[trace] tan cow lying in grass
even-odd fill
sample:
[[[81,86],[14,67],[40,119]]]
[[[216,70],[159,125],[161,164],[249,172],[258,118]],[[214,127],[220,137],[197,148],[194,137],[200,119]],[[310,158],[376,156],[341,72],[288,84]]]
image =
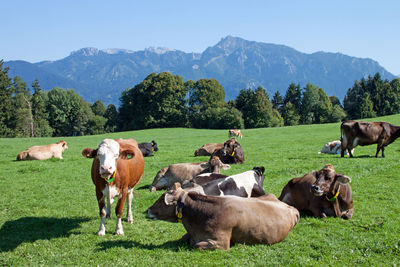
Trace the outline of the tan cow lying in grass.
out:
[[[52,158],[56,158],[63,159],[62,154],[68,147],[66,141],[63,140],[55,144],[51,144],[42,146],[34,146],[27,149],[18,154],[17,159],[18,160],[44,160]]]
[[[199,194],[195,192],[186,192],[180,187],[179,183],[175,183],[173,190],[167,192],[164,196],[165,205],[158,206],[154,205],[148,210],[148,214],[151,219],[157,219],[172,222],[181,222],[186,229],[187,233],[182,237],[183,241],[187,241],[193,247],[205,250],[212,249],[220,249],[229,250],[231,245],[236,243],[257,244],[273,244],[281,241],[285,239],[289,232],[297,223],[299,219],[299,213],[297,209],[286,204],[280,201],[272,194],[270,194],[255,198],[246,198],[233,196],[227,197],[207,196]]]

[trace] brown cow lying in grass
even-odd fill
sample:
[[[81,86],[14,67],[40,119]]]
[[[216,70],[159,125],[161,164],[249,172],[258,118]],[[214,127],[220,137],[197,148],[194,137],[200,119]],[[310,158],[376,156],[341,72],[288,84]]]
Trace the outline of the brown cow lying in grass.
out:
[[[314,217],[325,217],[329,216],[336,217],[340,217],[344,219],[351,219],[354,211],[353,206],[353,202],[351,186],[348,184],[351,180],[350,178],[342,174],[337,174],[332,165],[329,164],[324,166],[321,170],[315,171],[311,174],[307,174],[301,177],[291,179],[283,189],[279,198],[282,201],[296,208],[301,211],[310,211]]]
[[[220,149],[221,149],[224,147],[224,143],[207,143],[209,144],[205,144],[201,147],[196,150],[194,154],[196,156],[211,156],[214,151]]]
[[[63,159],[62,154],[68,147],[66,141],[61,141],[55,144],[51,144],[42,146],[34,146],[27,149],[18,154],[17,159],[18,160],[44,160],[52,158],[56,158]]]
[[[185,192],[178,183],[175,183],[173,190],[166,192],[164,200],[168,207],[163,206],[159,208],[153,205],[151,208],[152,219],[156,219],[165,220],[171,222],[177,222],[181,221],[187,232],[182,238],[196,248],[203,249],[220,249],[229,250],[231,244],[237,243],[256,244],[273,244],[281,241],[287,236],[289,232],[297,223],[299,219],[299,214],[298,210],[278,200],[274,195],[270,194],[256,198],[204,196],[195,192]]]

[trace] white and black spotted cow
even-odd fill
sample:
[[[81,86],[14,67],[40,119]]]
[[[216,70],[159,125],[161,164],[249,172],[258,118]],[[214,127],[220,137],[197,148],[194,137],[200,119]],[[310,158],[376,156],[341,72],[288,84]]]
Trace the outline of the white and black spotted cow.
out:
[[[266,194],[263,188],[264,176],[265,167],[254,167],[253,170],[248,171],[238,174],[210,181],[210,182],[200,185],[193,182],[188,183],[184,185],[184,189],[188,191],[194,191],[204,195],[220,196],[224,196],[231,195],[243,197],[256,197],[261,196]]]

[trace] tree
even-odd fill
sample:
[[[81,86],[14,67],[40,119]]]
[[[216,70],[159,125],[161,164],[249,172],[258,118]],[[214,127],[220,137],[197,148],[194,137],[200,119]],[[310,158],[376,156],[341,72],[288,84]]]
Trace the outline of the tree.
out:
[[[282,96],[281,95],[279,91],[276,91],[274,95],[272,100],[271,101],[272,104],[274,109],[278,110],[280,113],[284,104],[284,101]]]
[[[100,116],[104,116],[105,112],[106,112],[106,108],[104,104],[103,104],[101,100],[97,100],[91,107],[92,110],[94,114]]]
[[[238,96],[236,100],[237,108],[243,113],[244,123],[246,128],[272,127],[281,126],[283,125],[283,119],[280,115],[279,112],[273,109],[271,102],[269,100],[267,92],[262,87],[258,87],[255,91],[248,89],[244,89],[240,91]]]
[[[36,137],[40,137],[51,136],[53,132],[53,130],[49,125],[48,119],[48,115],[46,112],[46,107],[43,94],[42,94],[38,79],[34,79],[36,80],[32,83],[33,93],[31,100],[32,104],[32,112],[34,124],[34,136]]]
[[[47,104],[46,109],[49,115],[49,125],[54,129],[53,136],[68,136],[80,134],[84,132],[82,129],[85,120],[83,116],[85,112],[80,114],[81,104],[81,97],[72,90],[65,90],[57,87],[50,90],[47,94]],[[77,120],[79,115],[80,117],[79,121]],[[91,109],[89,105],[89,109],[91,113]]]
[[[124,91],[120,99],[121,103],[119,111],[119,119],[120,123],[119,128],[122,130],[128,130],[149,128],[162,127],[178,127],[187,126],[187,117],[186,102],[185,98],[187,94],[187,88],[181,76],[171,74],[167,72],[157,74],[153,73],[147,76],[144,81],[132,88]]]
[[[376,114],[374,110],[373,109],[373,103],[370,98],[370,96],[368,92],[366,92],[363,97],[361,103],[360,108],[360,112],[361,118],[369,118],[376,117]]]
[[[106,119],[105,128],[105,132],[115,132],[117,128],[118,122],[118,113],[116,108],[113,104],[109,104],[104,115],[105,119]]]
[[[302,93],[300,88],[300,84],[296,85],[293,83],[291,83],[288,88],[285,95],[283,103],[284,105],[288,103],[289,102],[291,102],[297,114],[300,114],[300,111],[302,103]]]
[[[301,110],[301,120],[304,124],[319,123],[324,123],[329,122],[332,118],[332,105],[329,98],[323,89],[309,83],[308,83],[304,89]]]
[[[201,112],[210,108],[222,107],[225,106],[225,92],[223,87],[219,83],[216,79],[201,79],[194,83],[195,82],[191,81],[191,80],[185,83],[186,87],[188,88],[189,94],[189,100],[188,102],[191,113]]]
[[[233,107],[229,107],[225,106],[226,107],[212,107],[205,110],[201,112],[194,114],[192,121],[192,127],[196,128],[217,129],[227,129],[234,128],[238,129],[243,128],[244,125],[242,115],[240,111]]]
[[[0,137],[8,137],[13,135],[13,130],[10,128],[11,124],[11,120],[14,110],[13,111],[12,98],[13,90],[12,86],[12,82],[8,75],[8,68],[3,69],[3,60],[0,60]]]
[[[15,76],[13,80],[13,92],[15,93],[12,99],[14,108],[14,112],[12,118],[12,127],[14,130],[14,135],[18,137],[34,137],[34,123],[32,114],[32,110],[30,100],[31,96],[29,91],[26,87],[26,83],[22,81],[22,80],[19,76]]]
[[[298,115],[296,110],[294,106],[293,106],[291,102],[287,102],[282,108],[282,116],[284,120],[284,125],[290,126],[299,125],[300,115]]]
[[[354,119],[361,118],[361,114],[360,107],[362,96],[364,93],[365,84],[365,80],[362,78],[360,82],[359,81],[355,81],[353,87],[348,89],[347,93],[343,101],[344,109],[346,112],[349,119]]]

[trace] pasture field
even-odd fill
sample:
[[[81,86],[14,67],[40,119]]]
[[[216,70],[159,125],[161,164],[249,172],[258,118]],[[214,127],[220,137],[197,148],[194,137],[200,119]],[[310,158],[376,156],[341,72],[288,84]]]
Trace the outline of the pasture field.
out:
[[[245,164],[233,166],[223,174],[235,174],[251,169],[255,166],[264,166],[266,170],[264,186],[265,190],[278,196],[288,180],[322,168],[327,163],[333,164],[337,172],[347,174],[352,180],[355,213],[353,219],[347,221],[339,218],[322,219],[303,216],[284,241],[270,246],[238,244],[232,246],[230,251],[198,251],[178,241],[185,232],[182,224],[148,220],[144,212],[161,195],[162,191],[152,193],[147,189],[159,169],[173,163],[206,161],[209,157],[193,157],[195,149],[208,142],[222,142],[228,139],[228,130],[172,129],[154,129],[81,137],[22,139],[0,139],[0,266],[38,265],[51,266],[57,265],[90,266],[96,265],[171,266],[221,266],[225,265],[320,266],[351,266],[355,265],[392,266],[400,264],[400,139],[386,148],[386,158],[374,158],[376,145],[355,148],[355,158],[342,158],[338,155],[321,155],[317,153],[326,142],[340,139],[339,123],[330,124],[242,130],[244,138],[240,141],[245,152]],[[96,235],[99,224],[98,208],[95,195],[95,189],[90,177],[91,160],[83,158],[81,154],[82,149],[88,147],[95,148],[103,138],[133,138],[140,142],[149,142],[154,139],[158,144],[159,150],[154,157],[145,158],[145,174],[134,190],[140,195],[133,198],[134,223],[130,225],[123,221],[125,236],[115,236],[115,201],[112,208],[113,218],[107,222],[107,233],[103,238]],[[57,142],[62,139],[67,140],[69,149],[63,153],[64,160],[54,159],[43,161],[15,161],[16,155],[27,147]],[[400,114],[376,119],[400,125]]]

